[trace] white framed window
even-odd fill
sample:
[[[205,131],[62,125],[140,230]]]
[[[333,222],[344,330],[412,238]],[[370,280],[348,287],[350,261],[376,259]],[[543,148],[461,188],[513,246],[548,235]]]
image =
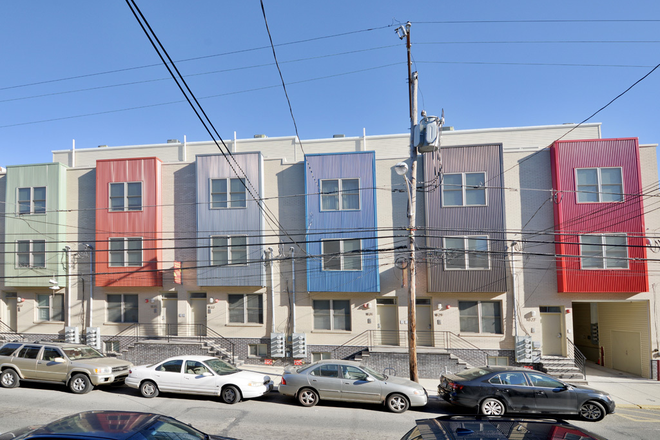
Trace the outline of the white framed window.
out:
[[[313,300],[313,308],[314,330],[324,330],[351,331],[351,325],[350,300]]]
[[[504,356],[488,356],[487,361],[487,365],[490,366],[509,366],[509,358]]]
[[[228,294],[229,321],[230,323],[257,324],[263,324],[263,295],[259,294]]]
[[[327,271],[362,271],[362,264],[361,239],[351,239],[339,240],[329,239],[327,240],[322,240],[322,270]]]
[[[489,247],[488,236],[458,236],[456,237],[444,237],[443,242],[443,247],[445,256],[444,263],[445,270],[489,270]]]
[[[442,188],[442,207],[486,206],[486,187],[485,189],[486,176],[486,172],[468,172],[466,173],[452,173],[443,175]]]
[[[459,301],[459,310],[460,332],[479,333],[502,334],[502,326],[501,305],[501,301]]]
[[[223,178],[221,179],[210,179],[210,205],[211,209],[244,208],[246,208],[246,192],[245,179],[239,178]]]
[[[138,294],[107,294],[107,316],[108,322],[121,323],[134,323],[138,322]]]
[[[46,187],[26,187],[17,189],[17,197],[18,213],[19,215],[42,214],[46,214]]]
[[[581,265],[582,269],[628,269],[628,246],[626,234],[591,234],[580,236],[580,245]]]
[[[211,236],[211,264],[219,266],[234,265],[248,265],[247,252],[247,235],[238,235],[236,236]]]
[[[265,357],[268,355],[268,351],[267,344],[248,344],[248,356],[251,357]]]
[[[312,363],[317,362],[321,360],[327,359],[331,359],[333,357],[332,356],[331,352],[313,352],[312,351],[311,356]]]
[[[142,253],[143,249],[142,244],[143,239],[140,237],[113,237],[109,239],[109,267],[138,267],[143,265],[143,257]]]
[[[586,168],[576,169],[576,191],[577,203],[599,203],[624,202],[624,192],[621,167],[608,167],[606,168]]]
[[[136,211],[140,211],[143,209],[142,198],[142,182],[117,182],[109,184],[109,208],[111,212]]]
[[[321,187],[321,211],[360,210],[360,183],[358,178],[347,178],[343,179],[325,179],[320,181]]]
[[[46,268],[46,263],[45,240],[19,240],[16,242],[17,262],[16,267],[27,268]]]
[[[64,316],[63,312],[64,308],[64,295],[60,294],[37,294],[37,321],[64,321]]]

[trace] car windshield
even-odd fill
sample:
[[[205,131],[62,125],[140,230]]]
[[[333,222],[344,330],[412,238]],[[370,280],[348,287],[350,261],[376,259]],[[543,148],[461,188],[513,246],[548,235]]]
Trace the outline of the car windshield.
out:
[[[161,417],[153,424],[145,429],[141,430],[140,433],[143,437],[135,435],[131,437],[136,439],[141,438],[145,438],[148,440],[204,440],[208,437],[203,433],[191,427],[172,419]]]
[[[89,346],[82,346],[80,347],[64,347],[62,349],[68,358],[72,360],[85,359],[90,359],[101,358],[105,356],[99,352],[95,349]]]
[[[492,372],[481,368],[472,368],[456,373],[455,374],[455,375],[462,378],[467,380],[471,380],[476,379]]]
[[[225,375],[235,373],[240,370],[229,364],[219,359],[211,359],[204,362],[207,365],[218,375]]]
[[[384,380],[388,377],[386,375],[379,373],[374,370],[370,368],[365,366],[361,366],[362,369],[375,378],[379,380]]]

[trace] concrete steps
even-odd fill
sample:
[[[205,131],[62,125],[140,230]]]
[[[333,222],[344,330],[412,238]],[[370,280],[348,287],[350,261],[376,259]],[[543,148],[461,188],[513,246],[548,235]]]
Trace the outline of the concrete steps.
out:
[[[541,356],[541,362],[542,368],[546,373],[564,381],[579,384],[586,384],[587,382],[585,377],[580,370],[580,369],[575,366],[573,359],[559,356]]]

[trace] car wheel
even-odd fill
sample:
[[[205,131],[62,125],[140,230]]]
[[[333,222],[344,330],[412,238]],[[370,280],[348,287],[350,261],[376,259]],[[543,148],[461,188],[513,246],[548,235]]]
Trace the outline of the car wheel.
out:
[[[221,394],[222,401],[228,404],[233,404],[237,403],[241,400],[241,396],[240,392],[237,387],[233,386],[234,385],[230,385],[223,388]]]
[[[13,369],[9,368],[2,371],[0,378],[0,383],[3,387],[8,388],[13,388],[19,386],[19,376]]]
[[[317,392],[309,388],[305,388],[300,390],[298,394],[298,399],[301,404],[306,407],[311,407],[317,404],[319,400],[319,396],[318,396]]]
[[[481,413],[488,416],[500,416],[504,415],[505,411],[505,407],[503,403],[499,400],[494,398],[486,398],[481,404]]]
[[[392,412],[397,413],[403,413],[408,409],[409,405],[407,399],[403,395],[399,394],[393,394],[387,397],[386,404],[387,408]]]
[[[84,374],[75,374],[71,379],[69,383],[69,387],[72,392],[76,394],[83,394],[87,393],[93,389],[91,382],[88,377]]]
[[[152,398],[158,396],[159,392],[159,390],[157,386],[153,381],[148,380],[141,383],[140,388],[140,392],[142,396],[148,398]]]
[[[606,413],[605,409],[600,403],[593,401],[590,401],[583,403],[579,410],[579,415],[583,420],[596,422],[601,420],[605,417]]]

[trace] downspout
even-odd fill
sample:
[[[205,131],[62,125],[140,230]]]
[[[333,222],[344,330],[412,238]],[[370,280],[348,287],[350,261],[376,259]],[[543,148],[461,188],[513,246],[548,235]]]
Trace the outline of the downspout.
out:
[[[65,245],[64,249],[65,253],[66,267],[66,290],[65,288],[66,296],[66,315],[65,320],[66,326],[71,326],[71,312],[70,314],[71,306],[71,287],[70,274],[71,270],[70,265],[70,247]]]
[[[292,332],[296,334],[296,293],[295,270],[295,251],[294,246],[290,247],[291,255],[292,277],[292,322],[293,320],[292,327]]]
[[[269,253],[270,257],[269,259],[270,273],[271,294],[270,297],[272,330],[272,334],[276,332],[275,319],[275,305],[274,284],[273,261],[273,256],[274,252],[272,247],[269,247],[267,251],[265,251],[268,256]]]
[[[76,151],[75,150],[75,139],[73,139],[72,141],[72,145],[71,162],[71,167],[74,168],[75,168],[76,164],[75,155]]]
[[[518,242],[514,241],[511,244],[511,257],[510,261],[512,278],[512,284],[513,306],[513,317],[514,333],[514,337],[518,337],[518,333],[517,304],[516,274],[515,275],[514,249]]]
[[[94,248],[90,245],[86,243],[86,247],[90,253],[90,272],[89,303],[88,307],[89,313],[89,327],[93,327],[93,306],[92,308],[93,302],[93,298],[94,276],[94,269],[93,271],[94,263]]]

